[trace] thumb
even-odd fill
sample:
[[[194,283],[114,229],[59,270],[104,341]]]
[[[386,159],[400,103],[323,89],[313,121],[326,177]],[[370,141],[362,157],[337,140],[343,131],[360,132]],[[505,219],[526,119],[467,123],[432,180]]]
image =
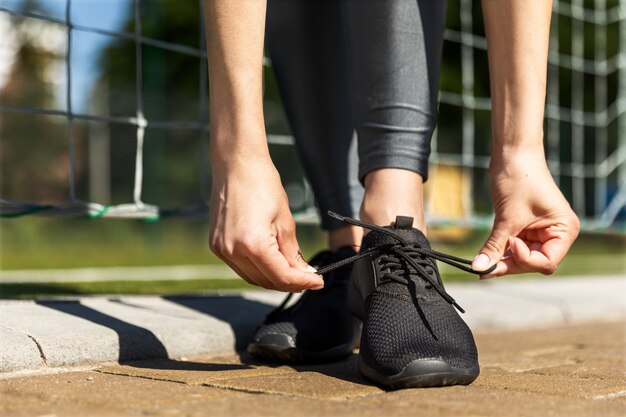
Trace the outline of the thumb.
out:
[[[318,271],[308,264],[303,257],[302,253],[299,248],[294,227],[287,230],[277,236],[278,246],[279,244],[279,250],[285,258],[290,266],[299,270],[309,272],[315,273]]]
[[[496,221],[490,235],[480,251],[472,261],[472,269],[479,271],[485,271],[491,266],[499,261],[504,255],[509,237],[516,234],[505,225],[500,222]]]

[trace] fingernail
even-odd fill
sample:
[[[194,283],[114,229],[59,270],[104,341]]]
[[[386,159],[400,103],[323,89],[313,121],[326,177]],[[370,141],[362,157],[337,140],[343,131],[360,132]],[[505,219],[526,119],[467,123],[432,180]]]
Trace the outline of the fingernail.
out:
[[[309,266],[308,264],[306,269],[308,272],[317,273],[317,269],[316,269],[310,265]]]
[[[324,288],[324,285],[320,285],[310,288],[312,290],[320,290]]]
[[[485,270],[489,266],[490,260],[488,256],[485,254],[481,253],[475,257],[472,262],[472,269],[476,270],[477,271],[481,271]]]

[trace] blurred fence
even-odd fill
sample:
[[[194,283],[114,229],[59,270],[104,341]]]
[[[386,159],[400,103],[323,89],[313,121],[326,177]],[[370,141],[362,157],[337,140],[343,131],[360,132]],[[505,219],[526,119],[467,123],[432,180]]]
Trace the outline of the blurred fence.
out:
[[[144,5],[141,0],[132,1],[132,30],[108,30],[75,23],[72,19],[72,7],[78,0],[65,0],[65,16],[61,18],[13,7],[0,7],[0,13],[27,21],[42,21],[62,28],[65,35],[65,109],[52,109],[0,104],[0,114],[5,120],[18,114],[65,119],[69,172],[67,201],[50,204],[19,201],[10,195],[0,195],[0,216],[17,217],[34,214],[157,219],[168,216],[206,216],[209,206],[208,119],[206,50],[203,29],[199,30],[198,48],[149,36],[142,29],[142,13]],[[616,0],[554,1],[548,72],[548,97],[545,118],[545,139],[548,162],[554,177],[587,229],[617,228],[623,230],[626,216],[626,3]],[[478,0],[450,0],[444,49],[444,67],[440,96],[440,126],[434,137],[432,158],[434,179],[438,172],[448,172],[459,197],[460,214],[449,215],[430,203],[428,216],[431,222],[443,224],[468,224],[474,226],[488,226],[491,222],[487,181],[489,154],[489,113],[488,78],[486,74],[486,44]],[[134,43],[134,79],[134,114],[125,117],[76,111],[73,102],[73,38],[78,32],[98,34]],[[73,125],[81,120],[134,128],[135,150],[132,195],[128,195],[127,202],[115,204],[99,201],[85,201],[77,195],[77,161]],[[144,160],[145,132],[149,129],[186,129],[196,137],[198,157],[197,201],[166,211],[144,199]],[[145,83],[144,50],[148,47],[195,58],[198,69],[197,115],[186,120],[146,117],[144,109]],[[299,186],[288,188],[288,192],[299,194],[294,212],[299,222],[317,222],[317,215],[309,188],[303,178]],[[276,146],[293,146],[292,136],[269,132],[267,141]],[[198,13],[197,20],[188,23],[202,27],[202,13]],[[11,181],[11,173],[5,173],[2,181]],[[265,60],[266,71],[271,71],[271,61]],[[102,175],[109,175],[105,165]]]

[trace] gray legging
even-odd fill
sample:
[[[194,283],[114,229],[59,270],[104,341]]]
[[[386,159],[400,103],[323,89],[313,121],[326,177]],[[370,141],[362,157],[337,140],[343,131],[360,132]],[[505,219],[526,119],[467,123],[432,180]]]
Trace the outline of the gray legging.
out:
[[[430,142],[437,120],[437,97],[445,14],[445,0],[269,0],[267,18],[267,46],[300,156],[322,214],[322,228],[330,229],[344,225],[325,215],[328,209],[351,217],[357,213],[363,194],[361,183],[368,172],[382,168],[400,168],[415,171],[427,179]],[[358,150],[353,146],[354,130],[358,137]]]

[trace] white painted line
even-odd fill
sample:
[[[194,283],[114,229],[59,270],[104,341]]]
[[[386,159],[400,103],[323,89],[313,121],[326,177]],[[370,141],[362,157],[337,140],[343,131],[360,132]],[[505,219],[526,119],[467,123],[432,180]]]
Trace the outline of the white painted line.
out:
[[[109,281],[148,281],[210,279],[233,279],[238,277],[228,266],[221,264],[211,265],[186,265],[139,267],[115,267],[93,268],[53,269],[31,270],[18,270],[0,271],[0,283],[33,283],[56,282],[86,282]]]

